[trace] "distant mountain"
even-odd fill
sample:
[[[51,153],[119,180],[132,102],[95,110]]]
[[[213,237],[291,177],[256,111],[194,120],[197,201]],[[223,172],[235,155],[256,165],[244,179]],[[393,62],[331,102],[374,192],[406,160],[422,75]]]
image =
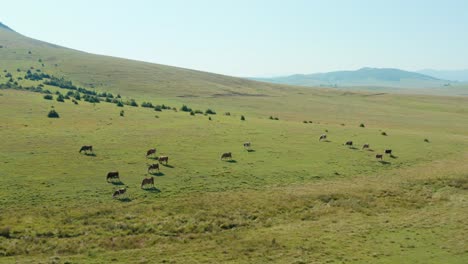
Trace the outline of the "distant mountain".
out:
[[[4,24],[0,22],[0,28],[3,29],[11,31],[13,31],[13,30]]]
[[[276,83],[306,86],[322,86],[343,87],[366,86],[388,87],[407,88],[419,88],[440,87],[448,83],[448,81],[440,79],[427,75],[419,73],[390,68],[370,68],[366,67],[353,71],[338,71],[325,73],[305,74],[298,74],[289,76],[269,78],[252,78],[255,80]]]
[[[466,70],[441,70],[425,69],[417,72],[419,73],[432,76],[437,78],[449,80],[454,81],[464,82],[468,82],[468,69]]]

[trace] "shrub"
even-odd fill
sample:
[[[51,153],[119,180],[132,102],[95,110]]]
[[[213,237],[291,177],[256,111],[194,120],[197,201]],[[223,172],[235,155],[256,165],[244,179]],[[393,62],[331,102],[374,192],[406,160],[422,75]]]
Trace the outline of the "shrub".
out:
[[[50,118],[59,118],[59,114],[53,109],[49,111],[48,116]]]
[[[190,113],[191,116],[194,116],[195,114],[192,110]]]
[[[216,112],[215,111],[211,109],[207,109],[205,112],[205,114],[216,115]]]
[[[429,143],[429,141],[426,137],[424,140],[424,142]]]
[[[58,102],[64,102],[64,96],[61,94],[59,94],[56,99]]]
[[[49,94],[46,94],[46,96],[45,94],[43,98],[47,100],[53,100],[53,96]]]
[[[226,117],[227,116],[230,116],[232,114],[229,112],[225,112]]]
[[[162,106],[161,105],[158,105],[154,106],[155,111],[160,111],[158,112],[162,111]]]
[[[138,107],[138,105],[134,99],[131,99],[129,103],[129,105],[134,107]]]
[[[117,94],[117,98],[121,98],[121,95],[119,94]]]
[[[276,120],[279,120],[279,118],[277,117],[273,118]]]
[[[10,227],[2,227],[4,228],[0,228],[0,237],[9,238],[11,237],[10,232]]]
[[[183,105],[180,109],[181,111],[188,112],[192,112],[192,109],[187,106],[188,105]]]
[[[212,118],[211,117],[208,118],[211,122]]]
[[[203,114],[203,111],[199,110],[195,110],[195,112],[194,110],[195,114]]]
[[[123,105],[122,101],[118,101],[117,104],[118,107],[124,107],[124,103]]]
[[[148,108],[152,108],[155,107],[151,104],[153,103],[148,102],[144,102],[140,105],[143,107]]]
[[[387,136],[387,134],[384,130],[382,133],[381,131],[381,135],[386,136]]]
[[[269,119],[272,120],[274,119],[273,116],[270,116]]]
[[[307,124],[308,122],[307,121],[303,121],[303,123]]]
[[[112,99],[108,97],[106,97],[105,102],[112,103]]]
[[[313,123],[313,121],[309,121],[309,123]]]
[[[364,128],[365,126],[362,122],[360,125],[361,128]]]
[[[246,120],[244,116],[245,115],[241,115],[241,121],[245,121]]]
[[[121,110],[120,112],[120,116],[123,117],[124,117],[124,110]]]

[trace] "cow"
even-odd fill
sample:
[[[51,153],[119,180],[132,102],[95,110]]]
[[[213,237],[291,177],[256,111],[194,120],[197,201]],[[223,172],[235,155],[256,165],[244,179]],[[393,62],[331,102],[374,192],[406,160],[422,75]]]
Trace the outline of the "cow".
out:
[[[221,160],[227,158],[232,159],[232,155],[231,152],[226,152],[228,153],[223,153],[221,157]]]
[[[363,145],[362,149],[369,149],[370,148],[370,144],[367,143]]]
[[[126,188],[122,188],[117,190],[116,190],[113,195],[113,198],[115,198],[121,195],[125,194],[126,190]]]
[[[376,156],[376,159],[380,159],[383,160],[383,155],[381,154],[376,154],[375,158]]]
[[[247,142],[243,143],[244,148],[250,148],[251,146],[251,142]]]
[[[151,148],[153,149],[149,149],[146,154],[146,158],[147,157],[151,155],[156,153],[156,148]]]
[[[322,134],[319,139],[319,141],[327,139],[327,135],[326,134]]]
[[[159,164],[156,163],[156,164],[149,165],[148,169],[148,173],[150,173],[150,171],[157,169],[159,172]]]
[[[348,141],[343,145],[352,146],[353,146],[353,141]]]
[[[392,150],[390,149],[386,149],[385,152],[385,154],[390,154],[391,155],[392,154]]]
[[[119,172],[117,171],[113,171],[115,172],[108,172],[106,179],[108,183],[109,181],[110,180],[115,179],[119,179]]]
[[[142,190],[144,186],[150,184],[148,185],[152,185],[154,188],[154,178],[147,178],[143,179],[143,180],[141,184],[141,185]]]
[[[166,166],[168,163],[168,158],[169,160],[168,156],[159,156],[158,161],[161,165],[162,162],[165,162]]]
[[[84,145],[86,146],[82,146],[79,151],[80,154],[83,150],[85,153],[89,151],[92,152],[93,152],[93,146],[89,145],[90,146]]]

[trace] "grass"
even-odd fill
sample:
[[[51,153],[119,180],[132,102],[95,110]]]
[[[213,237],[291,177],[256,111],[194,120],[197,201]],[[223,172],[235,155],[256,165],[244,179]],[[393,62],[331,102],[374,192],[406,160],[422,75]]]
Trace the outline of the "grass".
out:
[[[0,263],[156,263],[218,262],[231,263],[464,263],[468,260],[466,218],[468,175],[468,106],[466,97],[416,96],[350,92],[268,85],[205,73],[93,55],[55,47],[0,30],[0,57],[16,80],[21,74],[15,68],[40,67],[38,57],[44,62],[44,72],[69,78],[80,85],[121,94],[125,98],[180,107],[185,104],[194,109],[213,109],[218,115],[191,115],[187,112],[134,107],[120,108],[113,104],[44,100],[43,94],[12,90],[0,90],[0,209]],[[145,158],[146,151],[155,146],[158,150],[157,155],[169,155],[169,166],[161,165],[161,174],[147,174],[147,165],[157,161]],[[121,184],[106,183],[108,171],[119,171]],[[155,177],[155,188],[141,189],[140,184],[145,177]],[[393,149],[394,158],[385,155],[383,164],[374,157],[388,148]],[[81,145],[93,145],[94,155],[78,154]],[[127,187],[127,193],[118,199],[112,199],[113,191]],[[219,160],[223,152],[233,152],[233,162]],[[52,105],[61,118],[46,118]],[[243,148],[243,142],[252,142],[252,152]],[[326,131],[328,142],[319,142],[319,136]],[[360,149],[363,143],[369,143],[372,151]],[[342,145],[352,139],[355,149]],[[39,83],[22,80],[21,85],[35,85]],[[8,81],[1,73],[0,83]],[[54,93],[58,88],[46,85]],[[110,64],[116,71],[108,72]],[[269,115],[280,120],[268,120]]]

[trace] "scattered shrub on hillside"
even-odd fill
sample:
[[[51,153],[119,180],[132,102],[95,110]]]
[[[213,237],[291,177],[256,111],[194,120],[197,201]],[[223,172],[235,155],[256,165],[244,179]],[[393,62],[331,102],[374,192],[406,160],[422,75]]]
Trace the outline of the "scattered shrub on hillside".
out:
[[[121,95],[119,94],[117,94],[117,98],[121,98]]]
[[[42,59],[38,59],[38,62],[42,63]]]
[[[12,74],[8,72],[5,76],[7,78],[11,78],[12,76]]]
[[[22,71],[18,68],[17,67],[17,72],[21,72]]]
[[[426,137],[424,140],[424,142],[429,143],[429,141]]]
[[[123,117],[124,117],[124,110],[121,110],[120,112],[120,116]]]
[[[360,125],[361,128],[364,128],[365,126],[362,122]]]
[[[244,121],[246,120],[244,115],[241,115],[241,119],[239,120]]]
[[[309,121],[309,123],[313,123],[313,121]]]
[[[46,96],[45,94],[43,98],[47,100],[53,100],[53,96],[49,94],[46,94]]]
[[[50,118],[59,118],[59,114],[53,109],[49,111],[48,116]]]
[[[207,109],[205,112],[205,114],[216,115],[216,112],[215,111],[211,109]]]
[[[207,119],[211,121],[213,119],[210,117]]]
[[[324,131],[328,133],[330,131],[328,129],[324,129],[326,130]]]
[[[137,102],[133,99],[130,99],[130,101],[126,103],[129,105],[134,107],[138,107],[138,106]]]
[[[277,117],[273,118],[276,120],[279,120],[279,118]]]
[[[203,114],[203,111],[199,110],[195,110],[195,112],[194,110],[195,114]]]
[[[71,101],[76,105],[78,105],[78,102],[74,99]]]
[[[192,110],[190,113],[191,116],[194,116],[195,114]]]
[[[74,98],[77,100],[81,100],[81,96],[79,92],[75,92],[74,94]]]
[[[386,136],[387,136],[387,134],[384,130],[382,133],[381,131],[381,135]]]
[[[272,120],[274,119],[273,116],[270,116],[269,119]]]
[[[61,94],[59,94],[56,99],[58,102],[64,102],[64,96]]]
[[[181,111],[186,112],[192,112],[192,109],[188,107],[188,106],[184,104],[180,109]]]
[[[303,123],[307,124],[308,122],[307,121],[303,121]]]
[[[225,112],[224,116],[225,115],[226,116],[230,116],[232,114],[229,112]]]
[[[124,103],[123,105],[122,101],[118,101],[117,104],[118,107],[124,107]]]
[[[86,94],[83,96],[83,100],[90,103],[100,103],[100,101],[98,97],[96,96]]]
[[[28,51],[28,54],[32,54],[32,52],[30,51]]]
[[[178,111],[176,107],[174,107],[171,109],[175,112],[179,112]],[[169,107],[169,109],[170,109],[170,108]]]
[[[153,104],[150,102],[144,102],[140,105],[143,107],[148,108],[154,108]]]
[[[112,103],[112,99],[108,97],[106,97],[105,100],[105,102]]]
[[[0,237],[9,238],[11,237],[10,231],[10,227],[3,227],[1,228],[0,229]]]
[[[160,105],[156,105],[155,107],[154,105],[154,110],[156,111],[160,111],[158,112],[162,111],[162,106]]]

